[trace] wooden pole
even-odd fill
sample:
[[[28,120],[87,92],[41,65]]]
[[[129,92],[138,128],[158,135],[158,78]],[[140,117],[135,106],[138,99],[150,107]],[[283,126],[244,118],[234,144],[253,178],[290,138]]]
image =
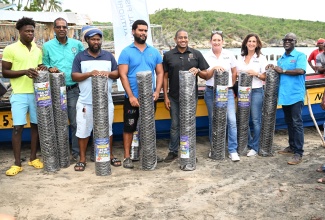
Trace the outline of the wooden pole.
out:
[[[310,114],[311,117],[313,121],[319,135],[322,141],[322,146],[325,147],[325,143],[324,138],[320,131],[317,123],[314,116],[311,106],[309,95],[307,88],[306,90],[306,94],[308,107]]]

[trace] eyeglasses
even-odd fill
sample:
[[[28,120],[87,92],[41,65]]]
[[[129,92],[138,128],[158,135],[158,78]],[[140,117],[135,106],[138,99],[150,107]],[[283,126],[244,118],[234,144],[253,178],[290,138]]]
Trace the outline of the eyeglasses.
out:
[[[223,34],[223,31],[217,31],[215,30],[210,33],[214,34]]]
[[[287,39],[286,38],[282,39],[283,42],[287,42],[285,41],[291,42],[297,40],[295,39],[288,39],[290,38]]]
[[[68,29],[68,27],[66,26],[55,26],[56,29]]]

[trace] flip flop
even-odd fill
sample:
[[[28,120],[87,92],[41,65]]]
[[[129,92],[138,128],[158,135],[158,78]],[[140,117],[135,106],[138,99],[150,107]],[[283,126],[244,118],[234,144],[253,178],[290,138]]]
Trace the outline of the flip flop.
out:
[[[19,172],[23,171],[23,168],[19,166],[13,165],[6,171],[6,175],[9,176],[14,176],[18,174]]]
[[[43,163],[38,159],[36,159],[32,161],[28,161],[28,165],[32,166],[37,169],[39,169],[43,168]]]
[[[74,166],[74,170],[77,171],[84,171],[86,166],[86,163],[84,162],[80,162],[76,163],[76,165]]]
[[[121,166],[122,164],[121,160],[119,160],[119,159],[114,157],[114,158],[111,159],[110,162],[112,166],[117,167]]]
[[[320,172],[325,172],[325,164],[323,164],[315,171]]]
[[[325,178],[320,178],[322,179],[318,179],[317,182],[323,184],[325,184]]]

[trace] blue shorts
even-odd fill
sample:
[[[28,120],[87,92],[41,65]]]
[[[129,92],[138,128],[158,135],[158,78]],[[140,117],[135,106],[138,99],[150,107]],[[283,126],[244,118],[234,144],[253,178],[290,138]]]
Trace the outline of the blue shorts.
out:
[[[26,115],[27,117],[27,112],[29,112],[30,122],[34,124],[37,124],[37,116],[36,103],[34,94],[30,93],[28,94],[12,94],[10,98],[12,116],[13,120],[13,125],[15,126],[21,125],[25,125],[27,124]]]

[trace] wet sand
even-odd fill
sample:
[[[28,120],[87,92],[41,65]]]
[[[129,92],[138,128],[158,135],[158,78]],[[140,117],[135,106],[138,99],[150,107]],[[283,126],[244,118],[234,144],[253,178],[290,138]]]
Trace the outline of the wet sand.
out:
[[[12,215],[17,219],[37,220],[94,219],[135,219],[194,219],[227,219],[231,220],[244,219],[250,220],[255,219],[271,220],[280,219],[299,219],[318,220],[325,219],[325,184],[316,183],[318,178],[325,177],[325,173],[319,173],[315,171],[321,163],[325,163],[325,148],[321,146],[321,139],[314,128],[306,128],[305,133],[305,153],[302,163],[297,165],[287,165],[288,156],[281,155],[276,152],[287,146],[288,137],[285,130],[276,131],[274,139],[274,149],[275,153],[273,157],[262,157],[258,156],[250,158],[241,155],[241,162],[233,162],[229,159],[214,161],[208,158],[209,146],[208,137],[197,137],[197,155],[198,161],[196,170],[189,172],[180,170],[177,159],[171,163],[159,163],[154,171],[144,171],[139,168],[139,162],[135,162],[135,168],[130,170],[119,167],[112,167],[112,174],[108,176],[96,176],[94,163],[89,161],[90,150],[88,152],[88,163],[85,172],[75,172],[73,168],[74,164],[55,173],[47,173],[42,170],[37,170],[23,163],[24,170],[16,176],[12,177],[5,176],[5,171],[13,164],[13,157],[11,147],[2,145],[0,149],[0,213]],[[168,151],[168,139],[157,140],[158,155],[166,157]],[[114,154],[122,160],[123,154],[122,142],[118,141],[114,143]],[[22,152],[22,157],[29,157],[29,145],[24,145]]]

